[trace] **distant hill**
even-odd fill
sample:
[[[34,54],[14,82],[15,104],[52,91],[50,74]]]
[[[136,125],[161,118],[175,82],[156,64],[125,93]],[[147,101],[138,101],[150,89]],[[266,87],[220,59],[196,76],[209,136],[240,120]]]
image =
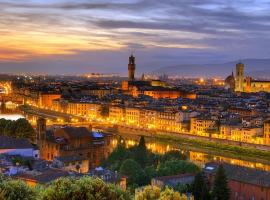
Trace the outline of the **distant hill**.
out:
[[[184,64],[179,65],[164,67],[160,68],[154,71],[150,72],[150,74],[159,75],[163,74],[172,75],[177,75],[185,77],[214,77],[212,76],[221,77],[225,77],[231,73],[233,69],[235,73],[235,65],[240,61],[233,61],[231,62],[224,63],[218,64],[201,64],[203,65],[191,64],[186,65]],[[270,79],[270,59],[242,59],[241,62],[245,64],[245,75],[247,75],[259,78],[266,78]]]

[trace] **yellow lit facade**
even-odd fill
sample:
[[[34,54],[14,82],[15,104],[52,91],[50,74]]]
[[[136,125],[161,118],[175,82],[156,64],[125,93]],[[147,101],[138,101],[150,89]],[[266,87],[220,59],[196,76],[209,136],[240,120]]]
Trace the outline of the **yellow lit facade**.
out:
[[[266,145],[270,145],[270,121],[268,121],[264,123],[264,137],[265,143]]]
[[[216,121],[211,119],[206,118],[204,119],[201,118],[199,119],[195,117],[193,118],[191,118],[190,131],[191,133],[201,135],[207,135],[211,129],[212,130],[213,130],[217,128]]]
[[[124,121],[125,119],[125,109],[122,107],[110,105],[109,110],[109,118],[111,122],[119,123]]]
[[[253,128],[241,128],[235,129],[231,131],[231,140],[239,141],[244,142],[252,143],[256,143],[256,137],[262,134],[262,128],[259,128],[255,127]]]

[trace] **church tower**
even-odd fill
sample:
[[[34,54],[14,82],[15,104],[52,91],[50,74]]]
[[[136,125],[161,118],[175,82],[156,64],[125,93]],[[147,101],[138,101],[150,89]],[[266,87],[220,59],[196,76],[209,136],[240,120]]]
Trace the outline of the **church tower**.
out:
[[[40,118],[37,119],[37,125],[36,130],[37,128],[37,139],[38,141],[42,139],[44,139],[46,131],[46,119],[40,117]]]
[[[135,70],[136,66],[135,62],[135,58],[132,53],[131,56],[129,58],[128,71],[128,75],[129,81],[134,81],[135,77]]]
[[[238,92],[243,92],[244,90],[244,64],[240,63],[239,63],[237,64],[236,65],[236,84],[235,91]]]

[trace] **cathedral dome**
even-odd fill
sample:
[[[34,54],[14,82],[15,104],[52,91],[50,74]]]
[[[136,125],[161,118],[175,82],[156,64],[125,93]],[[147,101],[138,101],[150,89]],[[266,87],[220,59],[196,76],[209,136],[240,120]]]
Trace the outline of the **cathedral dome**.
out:
[[[225,87],[226,89],[230,89],[234,90],[235,88],[235,80],[233,72],[232,74],[228,76],[225,80]]]

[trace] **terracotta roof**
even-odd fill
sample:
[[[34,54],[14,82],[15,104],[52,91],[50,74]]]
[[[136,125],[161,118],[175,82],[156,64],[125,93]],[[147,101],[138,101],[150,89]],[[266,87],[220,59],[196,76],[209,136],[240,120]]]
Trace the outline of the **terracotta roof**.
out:
[[[55,132],[57,135],[57,132],[61,131],[65,132],[68,136],[70,138],[78,138],[87,137],[91,137],[91,135],[87,128],[83,127],[71,127],[67,126],[69,127],[64,127],[56,130]]]
[[[34,146],[26,139],[22,139],[10,137],[4,136],[0,136],[0,149],[23,149],[34,148]]]
[[[269,187],[270,187],[270,172],[265,171],[251,168],[234,165],[233,165],[222,163],[223,166],[226,172],[226,174],[228,179],[238,181],[243,183],[247,183],[260,186]],[[208,173],[215,173],[218,167],[221,163],[208,163],[207,165],[206,163],[204,170]]]
[[[61,177],[66,177],[70,175],[67,171],[62,170],[58,169],[54,169],[50,168],[42,172],[34,172],[34,171],[30,173],[23,173],[15,175],[14,177],[19,179],[26,180],[30,180],[34,181],[38,183],[47,183],[55,180]]]

